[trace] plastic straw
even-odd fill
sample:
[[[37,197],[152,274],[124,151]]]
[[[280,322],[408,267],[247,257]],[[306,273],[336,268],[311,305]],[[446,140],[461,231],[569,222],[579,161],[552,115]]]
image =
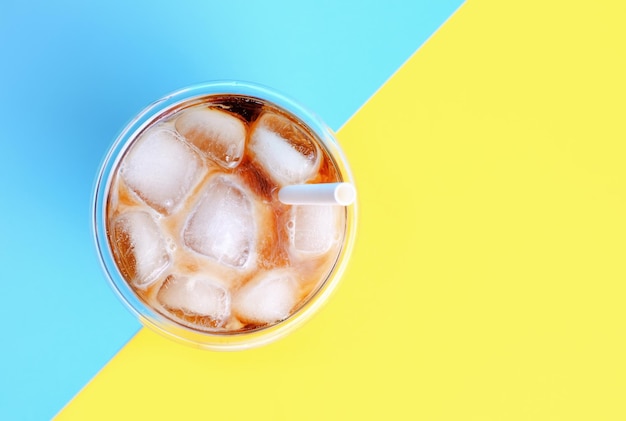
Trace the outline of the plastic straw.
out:
[[[279,190],[278,198],[282,203],[292,205],[335,205],[346,206],[352,204],[356,197],[356,192],[353,185],[349,183],[342,182],[338,183],[304,184],[285,186]]]

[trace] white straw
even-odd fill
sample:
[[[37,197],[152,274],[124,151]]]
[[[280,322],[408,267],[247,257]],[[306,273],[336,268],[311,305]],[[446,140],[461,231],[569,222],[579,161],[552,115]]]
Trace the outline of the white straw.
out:
[[[343,182],[337,183],[306,184],[285,186],[279,190],[278,197],[282,203],[292,205],[337,205],[346,206],[352,204],[356,197],[356,192],[352,184]]]

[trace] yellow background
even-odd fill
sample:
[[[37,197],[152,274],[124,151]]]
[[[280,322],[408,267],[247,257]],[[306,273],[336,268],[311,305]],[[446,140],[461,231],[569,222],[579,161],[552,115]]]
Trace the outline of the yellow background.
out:
[[[220,353],[196,350],[169,341],[143,329],[58,416],[59,420],[107,419],[246,419],[611,420],[626,420],[626,260],[626,1],[507,1],[469,0],[341,129],[338,136],[352,164],[360,199],[359,231],[352,261],[338,290],[318,316],[288,338],[262,348],[244,352]]]

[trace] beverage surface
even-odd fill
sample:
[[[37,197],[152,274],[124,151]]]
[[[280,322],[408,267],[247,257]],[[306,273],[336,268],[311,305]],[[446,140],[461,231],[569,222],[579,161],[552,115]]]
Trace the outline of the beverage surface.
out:
[[[165,111],[132,139],[116,166],[109,188],[107,204],[107,236],[117,265],[123,277],[142,301],[166,318],[193,329],[215,333],[231,333],[258,329],[284,320],[304,305],[318,290],[334,267],[343,243],[346,227],[346,209],[340,206],[324,205],[285,205],[278,201],[278,190],[285,185],[342,181],[334,161],[320,140],[300,121],[275,105],[248,96],[214,95],[193,99]]]

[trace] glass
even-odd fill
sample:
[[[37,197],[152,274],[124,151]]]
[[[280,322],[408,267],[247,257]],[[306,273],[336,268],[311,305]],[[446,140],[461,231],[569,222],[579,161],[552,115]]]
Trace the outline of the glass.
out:
[[[112,288],[128,309],[138,317],[142,324],[171,339],[204,349],[221,350],[239,350],[262,345],[282,337],[296,328],[312,316],[329,297],[337,285],[348,262],[355,238],[357,217],[357,202],[341,208],[346,212],[342,217],[342,237],[336,253],[333,257],[329,270],[304,301],[284,320],[248,329],[231,330],[199,329],[179,320],[161,309],[154,307],[130,281],[124,277],[112,244],[112,224],[110,214],[111,210],[109,196],[121,163],[138,139],[155,124],[194,104],[202,104],[215,98],[228,98],[232,96],[245,99],[279,111],[297,120],[299,127],[310,133],[333,164],[339,181],[354,183],[347,161],[331,130],[315,115],[291,99],[269,88],[245,82],[228,81],[206,83],[185,88],[164,97],[146,108],[125,127],[108,152],[98,174],[93,203],[93,230],[99,258]]]

